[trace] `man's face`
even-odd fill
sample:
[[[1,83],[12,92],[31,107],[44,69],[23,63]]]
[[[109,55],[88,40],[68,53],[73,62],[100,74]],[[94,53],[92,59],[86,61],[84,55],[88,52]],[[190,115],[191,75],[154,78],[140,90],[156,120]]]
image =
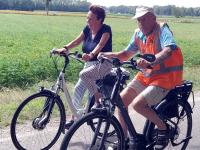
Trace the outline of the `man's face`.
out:
[[[151,13],[148,13],[144,15],[145,16],[140,17],[137,19],[138,23],[138,25],[140,29],[143,33],[144,35],[148,35],[153,29],[156,22],[156,20],[155,16]]]

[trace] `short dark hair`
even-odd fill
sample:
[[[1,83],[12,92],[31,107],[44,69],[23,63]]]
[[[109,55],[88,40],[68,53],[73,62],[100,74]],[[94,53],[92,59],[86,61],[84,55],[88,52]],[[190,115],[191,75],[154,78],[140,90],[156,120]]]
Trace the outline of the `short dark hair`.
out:
[[[106,15],[105,10],[104,11],[103,7],[96,5],[91,5],[89,9],[92,13],[96,15],[98,20],[101,19],[102,21],[103,24]]]

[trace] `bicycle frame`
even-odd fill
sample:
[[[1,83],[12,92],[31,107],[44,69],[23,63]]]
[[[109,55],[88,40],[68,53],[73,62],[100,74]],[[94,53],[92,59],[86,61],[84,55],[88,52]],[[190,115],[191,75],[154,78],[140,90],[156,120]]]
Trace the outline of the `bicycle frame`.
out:
[[[129,132],[129,141],[130,139],[129,148],[132,149],[148,149],[152,148],[155,143],[155,141],[150,142],[152,143],[147,143],[148,139],[144,138],[146,137],[146,133],[149,132],[149,125],[151,124],[149,120],[148,120],[145,122],[142,135],[136,132],[136,130],[133,124],[126,108],[119,94],[121,92],[119,92],[122,85],[121,83],[122,79],[122,76],[120,68],[117,68],[118,75],[118,78],[114,86],[111,96],[110,100],[113,105],[114,105],[113,107],[117,106],[119,109]],[[164,99],[154,108],[154,109],[159,112],[162,107],[162,105],[165,105],[166,103],[170,103],[174,101],[169,102],[171,101]],[[185,107],[186,105],[188,109],[189,108],[190,113],[192,113],[192,109],[190,105],[187,101],[187,99],[189,95],[187,95],[185,102]],[[174,144],[176,146],[184,142],[189,139],[191,139],[191,135],[190,137],[186,137],[186,139],[183,139],[180,143]],[[112,116],[113,115],[113,112],[107,112],[104,114],[108,114],[108,118]],[[105,109],[106,111],[110,110],[114,111],[114,109]],[[175,90],[179,87],[175,87],[177,88],[173,90]],[[179,89],[181,87],[180,85]],[[187,84],[186,82],[185,84]],[[111,113],[112,115],[110,115]],[[193,101],[194,103],[194,100]]]
[[[69,108],[72,113],[76,118],[79,118],[83,115],[79,113],[78,114],[78,109],[77,111],[72,102],[72,99],[70,95],[69,91],[67,87],[66,81],[64,77],[65,73],[62,71],[61,71],[55,85],[54,84],[53,92],[57,93],[56,94],[57,96],[62,88],[66,101],[67,99],[67,103],[69,107]]]
[[[99,119],[95,123],[95,129],[92,129],[94,133],[93,137],[89,143],[90,148],[96,148],[100,149],[106,146],[109,146],[104,143],[110,141],[105,138],[110,137],[110,132],[108,133],[110,126],[111,121],[115,122],[117,131],[118,141],[114,141],[114,148],[116,148],[115,142],[120,142],[118,146],[121,148],[127,144],[124,139],[124,135],[123,130],[119,122],[115,116],[114,117],[114,113],[116,106],[117,106],[121,113],[122,117],[129,132],[129,145],[128,143],[129,149],[139,150],[153,149],[156,143],[157,132],[158,128],[153,123],[148,120],[145,122],[143,130],[143,134],[138,134],[134,126],[128,113],[127,109],[124,104],[120,95],[121,90],[124,84],[122,83],[127,80],[123,74],[121,68],[124,64],[129,65],[125,68],[131,68],[137,70],[141,70],[137,66],[136,60],[131,59],[130,61],[124,62],[121,63],[117,58],[113,58],[111,62],[117,69],[116,74],[116,78],[114,86],[113,85],[111,96],[108,97],[104,94],[100,102],[102,107],[92,109],[92,112],[81,119],[74,125],[64,139],[61,148],[64,149],[68,147],[72,137],[79,128],[86,123],[89,125],[91,125],[87,123],[95,119]],[[170,94],[169,97],[173,97],[170,102],[167,95],[161,102],[153,107],[153,108],[158,114],[164,122],[174,124],[170,130],[170,138],[172,146],[177,146],[184,142],[183,148],[186,148],[188,143],[191,138],[191,130],[192,120],[191,116],[192,110],[189,103],[186,101],[192,89],[192,83],[188,82],[181,85],[179,90],[177,85],[175,89],[171,90],[171,92],[177,94],[176,96]],[[178,124],[180,119],[182,119],[181,116],[185,117],[186,115],[188,118],[188,126],[191,126],[187,129],[186,136],[180,141],[175,141],[179,135]],[[163,110],[167,110],[172,107],[174,103],[180,104],[181,108],[180,114],[176,114],[172,117],[178,120],[173,122],[170,117],[163,114]],[[106,87],[102,79],[100,91],[102,93],[106,93]],[[101,130],[102,121],[106,123],[102,127],[103,129]],[[101,137],[99,142],[97,142],[97,136]],[[183,89],[183,93],[178,92],[182,90],[182,86],[186,88]],[[72,144],[73,143],[78,139],[74,138]],[[185,101],[179,101],[183,99],[181,98],[185,98]],[[185,92],[187,92],[186,95],[187,97],[185,97]],[[85,143],[87,146],[88,144],[86,141]]]
[[[138,137],[138,133],[137,133],[135,128],[128,113],[128,111],[127,111],[125,106],[120,96],[118,91],[120,91],[120,86],[121,86],[120,84],[122,76],[121,74],[121,70],[119,67],[117,71],[118,73],[118,77],[119,77],[116,83],[115,83],[111,97],[111,102],[114,102],[115,104],[119,109],[126,125],[130,135],[130,149],[134,149],[136,144],[135,145],[135,141],[137,141]]]
[[[79,52],[75,52],[75,53],[64,54],[60,54],[60,56],[63,56],[65,60],[63,69],[60,72],[57,79],[55,84],[54,84],[50,90],[47,91],[54,93],[57,96],[59,96],[60,91],[63,91],[65,99],[66,99],[67,105],[68,105],[70,110],[74,116],[74,117],[78,119],[79,118],[83,115],[84,111],[83,110],[85,109],[81,110],[77,110],[73,104],[72,101],[72,97],[71,99],[70,93],[67,86],[66,81],[64,75],[65,77],[65,71],[69,63],[69,57],[70,55],[74,55],[75,57],[71,56],[75,59],[82,62],[83,61],[79,60],[80,54],[77,53]],[[54,48],[51,52],[51,54],[56,54],[55,51],[55,50]],[[60,99],[61,103],[63,103],[62,100],[61,101]],[[50,114],[51,109],[50,111],[48,111]]]

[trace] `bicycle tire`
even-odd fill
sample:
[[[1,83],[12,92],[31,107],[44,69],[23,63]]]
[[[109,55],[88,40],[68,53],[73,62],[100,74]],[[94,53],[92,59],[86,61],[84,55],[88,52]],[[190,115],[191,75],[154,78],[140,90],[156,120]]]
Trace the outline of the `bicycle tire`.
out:
[[[38,93],[34,94],[23,101],[19,106],[15,112],[11,122],[11,138],[16,148],[21,150],[26,149],[48,149],[52,147],[58,139],[64,127],[64,123],[62,122],[62,118],[66,117],[65,116],[63,108],[63,104],[61,104],[59,100],[56,99],[51,113],[51,117],[50,118],[45,126],[39,129],[35,129],[35,123],[34,125],[36,117],[38,120],[38,114],[41,113],[42,108],[47,99],[56,98],[51,95],[51,94],[43,92],[44,93]],[[26,131],[22,129],[26,128],[27,127]]]
[[[94,96],[92,97],[90,97],[88,108],[88,111],[85,113],[87,114],[91,112],[91,109],[95,102],[95,100]],[[91,121],[87,123],[91,126],[91,127],[94,132],[96,129],[95,127],[96,123],[97,122],[93,122]],[[115,131],[112,131],[108,133],[108,136],[111,136],[115,134]]]
[[[173,107],[175,103],[173,102],[166,103],[166,105],[162,105],[162,108],[160,108],[158,114],[162,117],[160,118],[164,118],[164,120],[167,120],[167,123],[173,127],[176,127],[169,121],[171,121],[177,125],[177,128],[173,129],[175,130],[173,135],[174,136],[170,138],[170,141],[166,149],[180,150],[185,150],[189,142],[190,138],[189,138],[179,145],[173,145],[179,143],[188,137],[191,137],[192,127],[192,117],[191,110],[189,107],[189,105],[185,104],[185,102],[184,102],[180,100],[177,101],[178,107],[178,117],[169,118],[165,118],[165,117],[166,116],[162,116],[162,112],[167,109],[164,108],[171,108]],[[154,124],[152,123],[150,123],[148,132],[147,139],[151,139],[149,141],[149,143],[151,143],[155,142],[157,133],[157,130]],[[182,116],[181,114],[182,111]],[[177,118],[180,117],[179,119]]]
[[[61,146],[60,150],[67,150],[65,149],[71,150],[73,149],[84,150],[91,146],[92,141],[95,135],[95,133],[100,133],[98,132],[102,129],[105,129],[105,124],[101,124],[100,128],[99,130],[94,132],[89,124],[87,123],[92,121],[95,119],[100,120],[104,120],[106,121],[102,123],[107,123],[109,122],[108,120],[110,120],[110,123],[109,129],[113,130],[114,128],[116,134],[111,137],[107,136],[103,144],[104,149],[108,149],[109,146],[113,147],[113,146],[117,147],[118,150],[123,150],[124,140],[124,134],[120,125],[117,119],[113,116],[109,119],[107,115],[91,112],[80,119],[73,125],[64,137]],[[100,141],[103,136],[98,136],[97,134],[97,141],[95,141],[93,146],[91,149],[99,150],[100,143],[97,142]],[[106,135],[107,135],[107,133],[103,134]],[[98,129],[98,127],[95,128]],[[109,132],[109,131],[110,130],[106,131]],[[117,144],[116,142],[117,140]]]

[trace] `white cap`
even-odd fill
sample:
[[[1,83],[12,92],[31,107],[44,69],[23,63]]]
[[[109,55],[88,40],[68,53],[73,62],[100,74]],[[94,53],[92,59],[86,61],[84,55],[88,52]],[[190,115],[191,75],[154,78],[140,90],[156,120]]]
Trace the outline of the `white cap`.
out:
[[[149,12],[153,14],[154,14],[154,12],[153,8],[152,8],[145,6],[139,6],[136,8],[136,12],[134,17],[132,18],[135,19],[136,19],[143,16]]]

